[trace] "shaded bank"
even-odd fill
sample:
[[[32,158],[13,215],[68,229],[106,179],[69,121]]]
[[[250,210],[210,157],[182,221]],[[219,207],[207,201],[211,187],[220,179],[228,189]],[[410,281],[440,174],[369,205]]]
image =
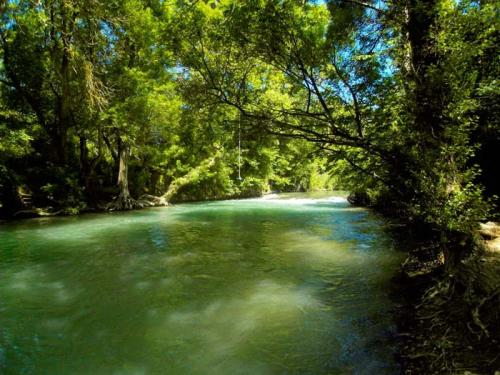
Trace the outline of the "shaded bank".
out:
[[[408,256],[402,265],[400,274],[395,280],[394,296],[401,305],[397,314],[400,345],[398,358],[404,374],[445,374],[466,373],[490,375],[500,371],[500,225],[496,223],[481,224],[470,236],[463,236],[457,239],[449,236],[441,237],[436,236],[437,230],[430,226],[408,221],[381,205],[373,204],[368,194],[361,192],[351,193],[348,199],[353,205],[369,206],[382,213],[391,220],[390,231],[392,236],[397,242],[399,247],[408,251]],[[456,252],[462,257],[458,263],[446,264],[445,252]]]
[[[422,256],[422,247],[432,253],[442,251],[438,245],[427,242],[420,237],[418,242],[409,240],[408,231],[397,228],[400,246],[406,246],[419,252],[421,256],[416,256],[414,251],[403,265],[401,274],[397,281],[400,285],[398,289],[401,306],[399,313],[400,361],[404,374],[451,374],[468,372],[475,374],[496,374],[500,367],[500,252],[491,248],[484,240],[478,239],[470,256],[462,260],[452,273],[446,272],[443,262],[433,256]]]

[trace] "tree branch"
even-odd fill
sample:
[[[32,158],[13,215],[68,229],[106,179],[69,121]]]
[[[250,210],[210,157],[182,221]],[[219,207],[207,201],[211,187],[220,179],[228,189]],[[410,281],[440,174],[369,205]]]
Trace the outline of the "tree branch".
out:
[[[367,8],[371,9],[380,13],[384,14],[385,12],[381,9],[368,3],[362,2],[364,1],[354,0],[341,0],[348,3],[354,4]]]

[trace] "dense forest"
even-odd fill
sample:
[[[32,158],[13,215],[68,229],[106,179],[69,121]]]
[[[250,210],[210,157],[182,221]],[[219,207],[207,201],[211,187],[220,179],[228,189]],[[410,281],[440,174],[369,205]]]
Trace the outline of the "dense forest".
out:
[[[105,2],[56,1],[40,2],[8,2],[2,9],[2,102],[2,162],[2,209],[6,215],[34,206],[74,213],[100,205],[104,207],[117,195],[116,208],[133,208],[139,204],[134,200],[145,194],[162,196],[175,181],[177,188],[172,199],[187,200],[255,195],[268,190],[290,191],[329,187],[331,183],[326,171],[327,158],[307,142],[266,134],[249,118],[211,98],[208,87],[202,85],[201,74],[194,65],[191,43],[203,44],[196,36],[205,27],[201,22],[219,22],[223,13],[203,3],[195,5],[180,4],[176,7],[158,2],[127,1]],[[277,81],[284,79],[276,72],[271,72]]]
[[[351,202],[371,206],[400,223],[417,240],[415,256],[419,262],[441,260],[450,276],[478,249],[477,227],[481,221],[498,218],[498,151],[500,147],[499,32],[499,3],[495,0],[362,0],[305,1],[301,0],[177,0],[4,0],[0,6],[0,216],[5,217],[58,213],[71,214],[98,209],[121,210],[181,201],[257,196],[266,192],[305,191],[319,189],[343,189],[351,191]],[[469,300],[477,328],[484,339],[494,336],[479,319],[479,308],[498,303],[498,291]],[[447,281],[444,294],[469,288],[468,281]]]
[[[498,145],[497,39],[495,2],[449,1],[386,3],[382,2],[332,1],[326,4],[299,1],[199,2],[127,1],[60,1],[5,1],[1,9],[1,202],[4,216],[33,207],[47,207],[73,214],[90,207],[133,208],[143,194],[181,200],[247,196],[269,191],[295,191],[336,187],[367,193],[369,201],[405,217],[447,230],[465,231],[486,215],[486,199],[499,191],[495,178],[495,152]]]

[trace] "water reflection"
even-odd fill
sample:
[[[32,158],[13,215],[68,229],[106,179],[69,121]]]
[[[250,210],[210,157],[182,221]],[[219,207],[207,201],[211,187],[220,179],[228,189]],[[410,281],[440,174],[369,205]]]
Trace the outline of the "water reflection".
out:
[[[238,373],[238,369],[246,367],[245,357],[252,351],[260,347],[263,349],[271,343],[287,344],[292,329],[299,330],[300,324],[308,310],[314,310],[319,306],[319,302],[314,298],[312,290],[305,288],[298,288],[292,285],[281,285],[271,280],[263,280],[247,290],[241,291],[241,295],[230,298],[222,298],[214,300],[199,310],[188,309],[174,312],[168,315],[163,329],[171,335],[181,337],[185,340],[191,340],[189,359],[198,366],[194,370],[202,374],[204,369],[217,369],[223,373]],[[272,371],[273,363],[258,363],[257,358],[249,362],[257,365],[261,370]],[[155,329],[153,333],[163,337],[164,332]],[[234,362],[239,356],[243,357],[238,361]]]
[[[366,211],[349,207],[343,197],[271,196],[263,200],[214,202],[122,213],[25,221],[0,227],[0,372],[8,374],[30,373],[65,374],[316,374],[392,374],[398,372],[391,355],[393,349],[388,334],[392,328],[386,287],[401,258],[383,233],[376,217]]]

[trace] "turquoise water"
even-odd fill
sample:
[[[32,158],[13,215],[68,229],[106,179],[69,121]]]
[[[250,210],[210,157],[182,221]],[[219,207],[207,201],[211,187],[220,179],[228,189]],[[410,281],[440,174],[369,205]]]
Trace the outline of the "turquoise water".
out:
[[[391,333],[395,328],[390,315],[393,305],[388,296],[388,286],[402,258],[382,229],[383,223],[369,211],[349,206],[344,198],[325,195],[295,195],[291,194],[256,199],[199,203],[121,213],[95,214],[73,217],[26,220],[0,225],[0,374],[212,374],[216,375],[261,374],[394,374],[399,372],[393,357],[394,345]]]

